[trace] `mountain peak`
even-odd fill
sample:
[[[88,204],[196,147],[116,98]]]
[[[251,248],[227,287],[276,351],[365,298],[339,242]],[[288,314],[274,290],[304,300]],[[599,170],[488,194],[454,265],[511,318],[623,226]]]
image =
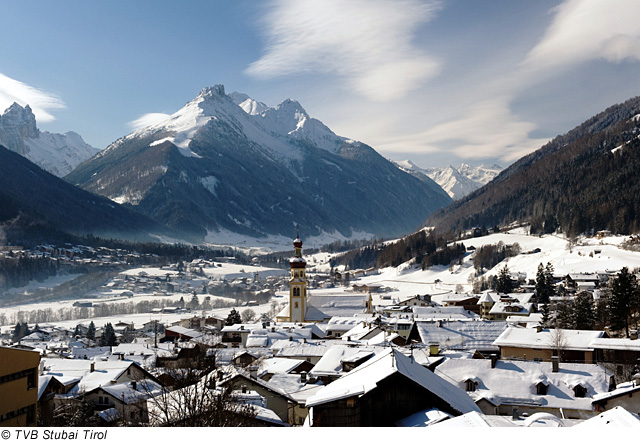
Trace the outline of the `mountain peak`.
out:
[[[198,94],[199,98],[222,97],[226,97],[224,85],[218,83],[217,85],[206,87]]]

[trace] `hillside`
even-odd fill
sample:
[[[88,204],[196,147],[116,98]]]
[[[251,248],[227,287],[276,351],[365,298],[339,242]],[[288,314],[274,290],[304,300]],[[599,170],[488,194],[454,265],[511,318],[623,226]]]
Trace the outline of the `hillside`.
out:
[[[170,231],[152,220],[102,197],[89,193],[66,182],[45,171],[22,156],[0,146],[0,221],[8,241],[23,241],[33,238],[59,237],[61,233],[81,235],[93,234],[97,236],[136,240],[152,240],[151,234],[160,235],[170,235]]]
[[[205,89],[193,100],[163,122],[139,130],[115,142],[98,155],[72,172],[65,179],[86,189],[122,203],[158,221],[206,241],[215,242],[229,232],[256,238],[278,235],[291,237],[298,225],[307,237],[336,232],[347,238],[359,235],[394,236],[415,230],[431,212],[450,203],[450,197],[431,179],[420,180],[400,170],[367,145],[336,135],[321,122],[309,116],[298,102],[289,99],[272,109],[241,94],[226,94],[222,85]]]
[[[426,222],[426,226],[435,226],[439,232],[458,232],[476,226],[492,227],[526,222],[531,224],[532,232],[553,232],[558,228],[570,236],[607,229],[615,233],[631,233],[640,230],[640,177],[637,173],[640,163],[639,118],[640,98],[634,98],[622,104],[616,105],[593,117],[566,134],[557,137],[537,151],[514,163],[491,182],[463,199],[431,215]]]

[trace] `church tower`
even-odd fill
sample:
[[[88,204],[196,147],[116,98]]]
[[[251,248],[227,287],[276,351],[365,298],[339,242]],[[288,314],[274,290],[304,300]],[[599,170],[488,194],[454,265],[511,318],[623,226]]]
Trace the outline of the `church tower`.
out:
[[[302,242],[298,235],[293,243],[294,249],[294,257],[290,259],[289,302],[289,317],[291,322],[305,322],[307,291],[306,262],[302,255]]]

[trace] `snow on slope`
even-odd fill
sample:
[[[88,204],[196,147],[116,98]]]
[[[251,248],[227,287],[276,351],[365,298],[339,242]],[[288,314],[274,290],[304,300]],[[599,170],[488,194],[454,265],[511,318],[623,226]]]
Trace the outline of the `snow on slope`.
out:
[[[494,268],[486,272],[486,276],[496,275],[506,264],[510,271],[525,273],[527,280],[535,278],[538,265],[550,262],[553,266],[556,274],[605,272],[616,272],[625,266],[631,269],[640,266],[640,253],[619,248],[626,237],[618,236],[609,237],[599,240],[592,238],[583,238],[569,251],[567,238],[556,235],[546,235],[541,237],[527,234],[526,228],[520,228],[510,231],[461,241],[466,247],[473,246],[477,248],[489,244],[495,244],[501,241],[505,244],[519,244],[523,253],[497,264]],[[446,266],[436,266],[424,271],[407,263],[395,268],[383,268],[380,273],[361,278],[358,283],[379,284],[396,290],[389,293],[392,300],[381,300],[379,294],[374,294],[374,303],[385,304],[392,304],[419,294],[431,294],[436,303],[445,295],[454,293],[458,289],[464,292],[471,292],[470,280],[475,274],[471,254],[466,254],[462,265]],[[318,257],[318,270],[329,271],[329,257],[324,254]],[[541,248],[539,253],[523,254],[537,248]]]
[[[162,138],[154,141],[152,146],[164,141],[170,141],[180,148],[184,156],[198,156],[189,149],[190,141],[211,121],[220,120],[237,129],[258,145],[269,150],[277,157],[292,160],[299,160],[301,156],[300,150],[295,148],[291,142],[297,140],[307,141],[319,148],[335,153],[348,139],[338,136],[317,119],[311,118],[297,101],[289,99],[272,108],[260,102],[255,101],[245,94],[237,93],[226,95],[223,85],[217,85],[202,90],[195,99],[164,120],[140,129],[125,137],[124,140],[139,137],[144,137],[162,134]],[[111,145],[107,150],[118,145],[119,141]]]
[[[35,116],[28,105],[23,107],[14,102],[0,117],[0,144],[11,150],[20,154],[47,171],[57,176],[62,177],[70,172],[81,163],[100,151],[84,142],[81,136],[74,132],[68,132],[64,134],[52,133],[45,131],[41,131],[37,128]]]
[[[423,174],[427,176],[437,183],[455,200],[459,199],[478,189],[486,184],[494,178],[501,172],[502,168],[496,165],[490,166],[486,166],[472,167],[463,163],[457,168],[450,166],[439,168],[421,168],[409,160],[395,162],[402,169],[408,172],[419,173]]]

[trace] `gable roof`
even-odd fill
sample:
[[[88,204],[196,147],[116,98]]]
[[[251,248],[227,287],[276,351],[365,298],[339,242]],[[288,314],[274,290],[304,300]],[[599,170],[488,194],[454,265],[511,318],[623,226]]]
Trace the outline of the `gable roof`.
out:
[[[507,322],[493,321],[444,321],[439,323],[431,322],[416,322],[416,328],[420,336],[422,342],[426,344],[437,343],[441,346],[449,349],[468,350],[480,349],[499,350],[493,343],[508,327]]]
[[[448,359],[435,368],[435,372],[461,388],[468,379],[477,382],[476,390],[468,393],[475,400],[485,399],[495,405],[526,405],[553,408],[592,410],[592,396],[608,391],[611,374],[596,364],[560,363],[559,372],[553,372],[551,362],[544,362],[509,360],[497,360],[495,368],[491,368],[491,361],[486,359]],[[573,389],[580,384],[588,390],[584,398],[576,398]],[[537,394],[536,386],[541,382],[548,386],[547,394],[543,395]]]
[[[591,343],[594,339],[603,337],[604,331],[577,330],[559,329],[543,329],[539,332],[534,328],[525,328],[509,327],[494,341],[493,345],[500,346],[531,348],[554,349],[557,347],[555,337],[556,331],[561,331],[563,344],[563,349],[569,350],[590,351],[594,349]]]
[[[386,348],[385,351],[376,356],[332,383],[324,387],[306,401],[306,406],[309,407],[353,396],[361,396],[369,392],[377,387],[377,383],[395,374],[400,374],[416,383],[443,400],[455,410],[461,413],[480,410],[465,392],[430,371],[392,348]]]

